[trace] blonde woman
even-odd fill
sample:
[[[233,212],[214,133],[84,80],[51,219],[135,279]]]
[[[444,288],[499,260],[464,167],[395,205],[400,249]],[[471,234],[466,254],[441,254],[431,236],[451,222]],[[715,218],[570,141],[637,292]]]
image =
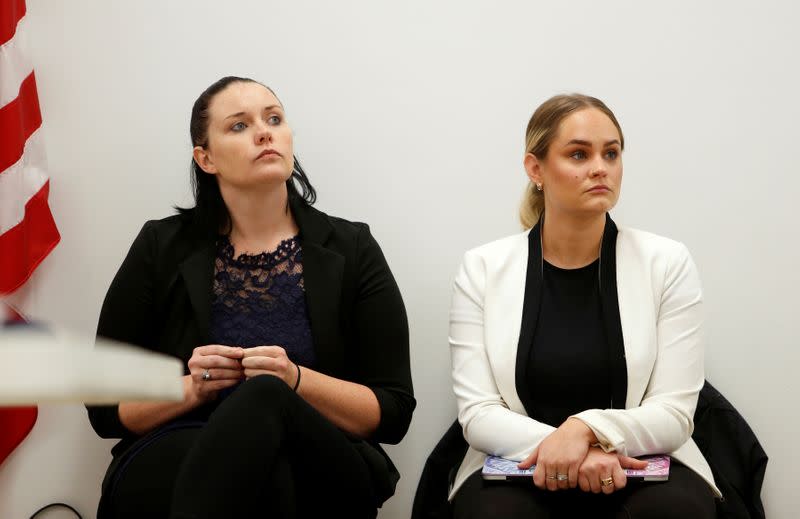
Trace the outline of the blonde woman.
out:
[[[450,340],[458,415],[469,449],[459,469],[450,497],[457,518],[512,517],[714,517],[716,488],[708,465],[690,437],[698,394],[704,382],[700,280],[688,251],[682,244],[660,236],[615,225],[608,213],[619,199],[622,177],[623,132],[615,116],[601,100],[583,95],[557,95],[538,107],[528,124],[524,165],[530,181],[520,213],[525,232],[481,246],[466,253],[455,280],[450,322]],[[532,480],[523,485],[483,481],[479,472],[488,454],[519,461],[521,469],[536,465]],[[673,456],[669,482],[634,485],[626,479],[624,468],[641,468],[647,464],[634,457],[665,452]]]

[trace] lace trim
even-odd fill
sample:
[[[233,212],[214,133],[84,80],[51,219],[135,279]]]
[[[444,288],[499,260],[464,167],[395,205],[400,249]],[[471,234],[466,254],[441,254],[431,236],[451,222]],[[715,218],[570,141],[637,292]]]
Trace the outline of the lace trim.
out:
[[[233,248],[228,237],[221,237],[217,242],[217,253],[212,291],[211,335],[214,342],[245,347],[268,344],[275,344],[284,347],[292,361],[311,367],[315,360],[305,297],[302,257],[302,248],[297,237],[285,240],[273,251],[254,254],[243,254],[234,258]]]
[[[256,254],[242,253],[234,258],[234,248],[231,243],[228,235],[219,236],[218,242],[219,258],[228,264],[233,264],[237,266],[270,268],[290,257],[300,248],[299,235],[282,240],[274,251],[266,251]]]

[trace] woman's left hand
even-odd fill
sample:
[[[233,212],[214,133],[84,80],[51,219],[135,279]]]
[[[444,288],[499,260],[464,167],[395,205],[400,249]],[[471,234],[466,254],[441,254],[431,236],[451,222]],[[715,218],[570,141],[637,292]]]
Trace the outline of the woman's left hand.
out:
[[[255,376],[268,374],[276,376],[282,379],[290,388],[294,388],[297,380],[297,366],[288,357],[284,348],[277,346],[258,346],[244,349],[244,356],[241,362],[244,372],[245,378],[249,379]]]
[[[640,470],[646,468],[648,462],[615,453],[607,453],[596,447],[592,447],[579,469],[579,485],[582,491],[589,492],[610,494],[624,488],[628,482],[624,469],[628,468]]]
[[[568,418],[560,427],[547,436],[531,454],[517,466],[521,469],[526,469],[536,464],[533,476],[533,483],[539,488],[553,491],[561,489],[574,488],[578,485],[578,471],[589,450],[590,444],[597,441],[592,430],[581,421],[575,418]]]

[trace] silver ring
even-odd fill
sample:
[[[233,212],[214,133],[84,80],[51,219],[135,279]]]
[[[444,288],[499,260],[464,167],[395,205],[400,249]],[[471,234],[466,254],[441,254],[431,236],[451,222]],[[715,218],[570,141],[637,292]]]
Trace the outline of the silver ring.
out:
[[[201,377],[203,381],[208,381],[212,378],[210,373],[208,369],[205,369],[202,374]]]
[[[558,473],[556,475],[556,480],[559,481],[567,481],[569,478],[570,477],[566,474]]]

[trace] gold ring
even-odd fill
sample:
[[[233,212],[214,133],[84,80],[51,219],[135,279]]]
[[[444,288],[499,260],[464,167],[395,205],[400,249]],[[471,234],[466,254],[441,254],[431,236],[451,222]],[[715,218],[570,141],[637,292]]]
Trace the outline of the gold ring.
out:
[[[613,477],[608,476],[610,477],[605,478],[601,478],[600,481],[601,486],[605,487],[608,486],[614,486]]]
[[[557,476],[555,475],[547,475],[546,478],[548,480],[557,480]]]

